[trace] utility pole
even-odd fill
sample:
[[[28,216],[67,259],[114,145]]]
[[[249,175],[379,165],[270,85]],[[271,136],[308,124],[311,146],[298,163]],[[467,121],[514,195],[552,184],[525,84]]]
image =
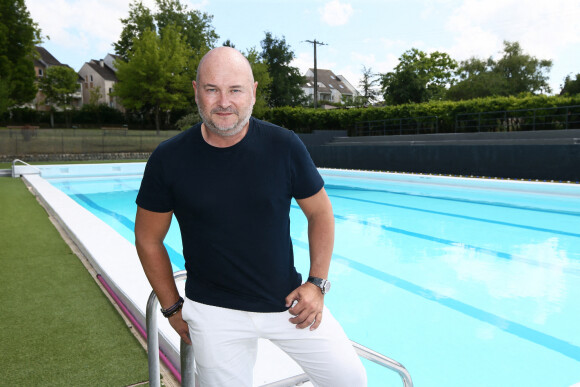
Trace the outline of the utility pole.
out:
[[[317,73],[317,45],[327,45],[327,44],[320,42],[316,41],[316,39],[312,40],[314,41],[309,40],[305,40],[307,41],[305,42],[312,43],[314,47],[314,107],[316,110],[317,106],[318,94]]]

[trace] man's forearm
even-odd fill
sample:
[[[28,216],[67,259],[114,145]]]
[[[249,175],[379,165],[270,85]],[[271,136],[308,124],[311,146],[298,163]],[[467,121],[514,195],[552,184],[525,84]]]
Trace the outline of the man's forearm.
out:
[[[316,215],[309,220],[308,227],[309,246],[310,258],[310,268],[309,275],[322,278],[328,278],[329,268],[333,249],[334,239],[334,219],[331,210]]]
[[[173,269],[166,249],[163,244],[144,244],[136,242],[138,254],[145,273],[152,287],[158,298],[162,308],[167,308],[177,302],[179,296],[173,275]]]

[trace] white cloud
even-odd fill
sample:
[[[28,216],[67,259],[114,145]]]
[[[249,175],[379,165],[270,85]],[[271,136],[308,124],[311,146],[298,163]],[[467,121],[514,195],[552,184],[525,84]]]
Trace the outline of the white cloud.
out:
[[[50,2],[39,0],[27,0],[27,6],[34,20],[38,22],[43,34],[49,36],[52,43],[68,48],[83,51],[92,46],[97,48],[108,47],[117,40],[122,29],[120,18],[128,16],[128,4],[111,0],[94,0],[76,1],[54,0]]]
[[[351,5],[347,3],[342,3],[338,0],[334,0],[325,4],[324,7],[320,8],[319,11],[321,15],[321,21],[331,26],[339,26],[347,24],[353,12],[353,9]]]
[[[301,75],[304,75],[308,69],[313,67],[313,54],[310,52],[304,52],[306,51],[297,53],[295,57],[290,64],[293,67],[297,67],[300,71]]]
[[[498,52],[502,50],[504,40],[519,42],[525,52],[543,59],[553,59],[560,47],[580,42],[580,24],[576,22],[580,16],[580,2],[573,0],[553,0],[549,2],[536,2],[528,7],[519,0],[465,0],[461,6],[457,8],[449,18],[446,25],[447,29],[455,34],[455,44],[450,51],[462,59],[480,53],[479,57],[497,56]]]

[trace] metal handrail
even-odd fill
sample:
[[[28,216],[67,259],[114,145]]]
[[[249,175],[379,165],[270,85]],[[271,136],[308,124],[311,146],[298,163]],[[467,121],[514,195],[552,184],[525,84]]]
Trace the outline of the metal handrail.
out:
[[[158,300],[156,294],[152,291],[147,302],[146,313],[146,324],[149,372],[149,385],[152,387],[161,387],[160,376],[160,361],[158,329],[157,315],[156,311],[158,304]],[[184,367],[184,361],[182,355],[181,380],[182,386],[194,386],[195,382],[194,369],[193,365]],[[174,278],[176,281],[185,279],[187,275],[185,270],[174,272]],[[187,345],[181,339],[180,354],[188,354],[193,351],[183,347],[192,347]]]
[[[157,317],[156,309],[158,305],[156,294],[152,291],[147,302],[146,317],[149,373],[149,385],[152,387],[160,387],[160,372],[159,357],[160,359],[159,347]],[[352,345],[359,356],[398,373],[402,380],[404,387],[413,387],[413,383],[410,375],[406,368],[398,362],[351,340]],[[196,386],[195,368],[193,358],[193,347],[181,340],[180,350],[181,370],[181,382],[182,386],[191,387]],[[262,387],[283,387],[294,386],[309,381],[308,375],[304,373],[261,386]],[[187,275],[185,270],[174,273],[174,277],[176,281],[185,279]]]
[[[367,359],[373,362],[398,373],[401,378],[403,382],[404,387],[413,387],[413,383],[410,374],[404,366],[398,362],[373,350],[351,340],[351,342],[356,351],[358,355]]]
[[[12,163],[12,169],[11,167],[12,173],[12,177],[17,177],[15,171],[16,163],[19,162],[26,165],[27,166],[38,171],[40,175],[42,173],[41,169],[38,168],[23,161],[19,159],[14,159]]]

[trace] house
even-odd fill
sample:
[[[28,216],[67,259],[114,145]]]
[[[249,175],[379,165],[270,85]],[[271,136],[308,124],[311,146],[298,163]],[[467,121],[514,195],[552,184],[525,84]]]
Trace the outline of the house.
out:
[[[335,75],[331,70],[317,69],[318,96],[317,100],[322,103],[325,101],[336,103],[343,103],[345,99],[352,98],[359,96],[359,92],[349,83],[343,75]],[[305,75],[307,82],[301,86],[306,95],[313,100],[314,90],[314,69],[310,68]]]
[[[124,109],[116,97],[111,95],[115,85],[118,81],[116,74],[116,69],[114,63],[119,57],[112,54],[108,54],[104,59],[87,61],[81,68],[79,73],[83,79],[84,84],[82,98],[84,104],[94,103],[95,104],[105,104],[111,107],[124,111]]]
[[[37,79],[44,77],[48,68],[54,66],[62,66],[71,67],[58,61],[49,51],[42,47],[36,46],[36,50],[38,54],[38,57],[34,59],[34,67]],[[36,96],[33,101],[29,104],[37,110],[47,111],[51,109],[45,102],[45,96],[39,88]],[[79,78],[78,82],[80,86],[78,91],[73,95],[73,99],[72,106],[79,109],[82,105],[82,79],[79,74]]]

